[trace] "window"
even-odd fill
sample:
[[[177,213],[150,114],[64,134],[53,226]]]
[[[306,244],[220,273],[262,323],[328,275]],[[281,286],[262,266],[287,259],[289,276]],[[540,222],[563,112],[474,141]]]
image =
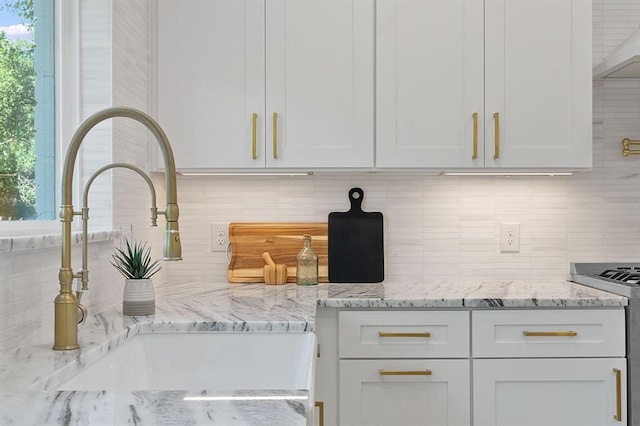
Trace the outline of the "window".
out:
[[[53,219],[55,215],[55,165],[54,52],[54,0],[0,0],[0,220]]]

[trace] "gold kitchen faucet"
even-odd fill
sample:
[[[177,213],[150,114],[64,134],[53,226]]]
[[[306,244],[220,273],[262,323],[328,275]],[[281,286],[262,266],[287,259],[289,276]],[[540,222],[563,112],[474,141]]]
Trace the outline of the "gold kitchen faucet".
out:
[[[88,132],[99,123],[110,118],[119,117],[130,118],[146,126],[156,138],[164,158],[166,189],[166,210],[155,213],[155,191],[152,189],[152,226],[155,221],[154,214],[164,214],[166,219],[166,228],[163,253],[163,260],[182,260],[182,253],[178,225],[179,209],[177,203],[176,173],[173,152],[167,136],[157,122],[143,112],[129,107],[111,107],[95,113],[85,120],[74,133],[67,151],[62,176],[62,201],[60,209],[60,219],[62,223],[62,248],[61,267],[59,273],[60,291],[54,301],[54,350],[67,350],[78,349],[78,311],[84,312],[81,321],[83,321],[85,309],[79,304],[80,290],[77,295],[72,292],[72,282],[74,278],[82,279],[84,291],[87,287],[87,276],[86,265],[83,260],[83,269],[75,274],[71,267],[71,242],[72,222],[74,215],[82,215],[85,223],[88,218],[86,202],[82,211],[75,211],[72,202],[72,186],[74,166],[80,146]],[[129,168],[139,173],[150,183],[150,179],[136,167],[121,163],[115,163],[99,170],[89,181],[87,188],[95,176],[108,168],[121,167]],[[87,227],[83,225],[83,241],[87,241]],[[85,191],[85,202],[87,196]]]

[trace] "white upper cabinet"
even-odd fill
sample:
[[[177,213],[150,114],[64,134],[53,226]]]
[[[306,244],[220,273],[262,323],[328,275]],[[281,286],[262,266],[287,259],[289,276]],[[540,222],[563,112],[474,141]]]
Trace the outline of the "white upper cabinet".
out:
[[[592,136],[592,6],[589,0],[521,0],[516,2],[503,0],[485,0],[485,116],[486,140],[493,142],[495,122],[492,116],[499,112],[500,133],[499,158],[494,159],[494,150],[490,149],[485,156],[485,167],[561,167],[580,168],[591,167]]]
[[[580,0],[285,0],[157,0],[157,110],[159,123],[169,133],[179,170],[330,169],[404,169],[513,171],[540,170],[578,170],[592,167],[591,1]]]
[[[266,102],[267,128],[267,148],[266,160],[269,167],[373,167],[374,109],[374,5],[373,0],[267,0]],[[273,113],[277,113],[277,136],[273,131]],[[272,146],[277,142],[278,156],[274,158]]]
[[[582,169],[591,167],[592,136],[591,79],[591,2],[582,0],[453,0],[449,1],[379,0],[377,15],[377,76],[376,167],[437,168],[447,170],[478,168],[499,169]]]
[[[377,0],[377,12],[376,165],[382,167],[470,167],[483,163],[483,126],[484,104],[483,81],[483,2],[476,0],[425,1],[407,0]],[[477,159],[472,159],[474,131],[473,113],[478,113],[477,128]]]
[[[332,168],[336,167],[371,168],[373,164],[373,109],[374,5],[372,0],[158,0],[158,119],[172,141],[178,169]]]
[[[199,169],[232,167],[241,168],[264,167],[264,129],[258,128],[258,123],[264,124],[265,83],[264,76],[264,3],[260,0],[158,0],[158,70],[157,74],[158,96],[158,121],[171,141],[177,167]],[[256,143],[256,156],[252,155],[252,113],[259,114],[256,126],[256,141],[259,137],[263,143]]]

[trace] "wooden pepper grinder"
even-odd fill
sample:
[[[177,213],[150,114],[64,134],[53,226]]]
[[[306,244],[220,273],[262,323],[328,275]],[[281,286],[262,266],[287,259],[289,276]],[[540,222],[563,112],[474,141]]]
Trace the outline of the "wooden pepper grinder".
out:
[[[266,263],[267,264],[263,267],[263,271],[265,284],[271,284],[278,285],[285,284],[287,280],[287,266],[284,264],[276,264],[272,259],[268,252],[264,252],[262,256]]]

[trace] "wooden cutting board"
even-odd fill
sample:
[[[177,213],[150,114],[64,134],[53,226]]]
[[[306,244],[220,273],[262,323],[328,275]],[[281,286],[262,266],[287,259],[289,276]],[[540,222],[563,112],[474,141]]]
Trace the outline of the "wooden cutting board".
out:
[[[232,283],[257,283],[264,282],[263,272],[264,260],[261,254],[267,250],[276,264],[287,264],[287,283],[296,283],[296,256],[303,246],[303,235],[308,234],[312,236],[312,247],[318,256],[319,260],[319,282],[328,282],[328,276],[327,223],[305,222],[231,222],[229,226],[229,239],[231,246],[231,257],[228,269],[228,281]]]

